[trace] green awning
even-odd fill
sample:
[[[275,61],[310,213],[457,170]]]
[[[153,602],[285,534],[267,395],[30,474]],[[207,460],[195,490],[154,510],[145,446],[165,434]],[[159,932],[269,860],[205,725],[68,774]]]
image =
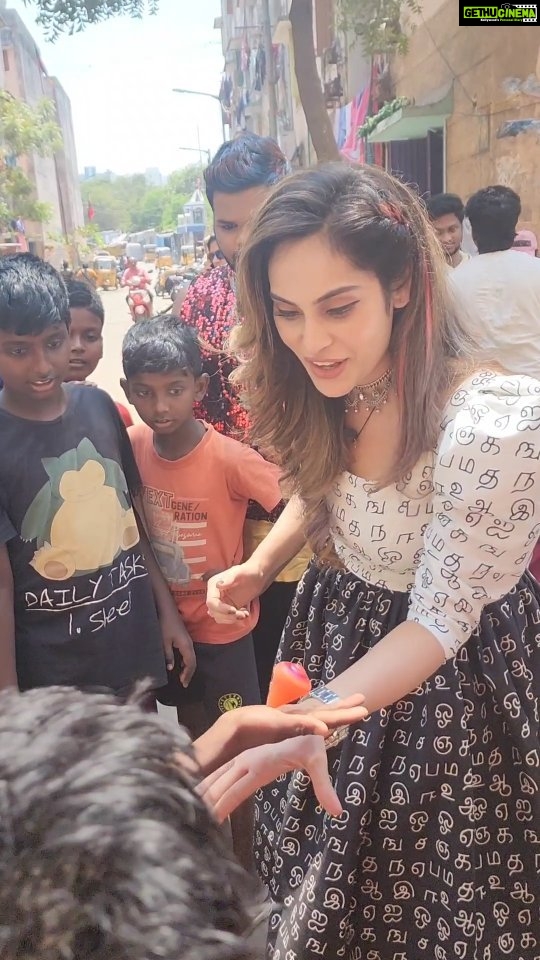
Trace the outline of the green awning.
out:
[[[425,138],[430,130],[443,127],[446,119],[451,115],[453,107],[453,92],[451,88],[443,98],[434,103],[422,105],[415,104],[402,107],[389,117],[382,120],[367,138],[369,143],[382,143]]]

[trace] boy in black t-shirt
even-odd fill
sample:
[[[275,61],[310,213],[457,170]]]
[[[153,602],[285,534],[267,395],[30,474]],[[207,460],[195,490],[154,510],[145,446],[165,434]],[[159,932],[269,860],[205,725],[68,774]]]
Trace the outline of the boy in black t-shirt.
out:
[[[179,649],[182,661],[181,680],[187,686],[195,666],[193,647],[133,506],[140,491],[140,480],[126,432],[112,400],[103,391],[65,382],[70,358],[68,297],[60,275],[49,265],[26,253],[0,259],[0,376],[4,382],[0,395],[0,634],[0,687],[18,683],[21,689],[60,684],[88,689],[107,688],[123,694],[140,678],[150,677],[157,688],[166,679],[162,642],[168,669],[174,665],[173,647]]]

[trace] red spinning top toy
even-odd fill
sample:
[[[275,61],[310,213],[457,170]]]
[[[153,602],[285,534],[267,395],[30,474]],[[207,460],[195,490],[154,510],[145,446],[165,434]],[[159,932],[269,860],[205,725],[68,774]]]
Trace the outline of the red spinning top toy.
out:
[[[294,702],[311,692],[311,683],[303,665],[291,662],[280,662],[274,667],[267,700],[267,706],[278,708]]]

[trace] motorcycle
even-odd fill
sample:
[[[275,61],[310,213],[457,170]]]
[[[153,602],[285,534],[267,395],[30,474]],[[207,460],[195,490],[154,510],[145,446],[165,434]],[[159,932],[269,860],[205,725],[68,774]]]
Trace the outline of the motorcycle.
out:
[[[150,319],[152,315],[152,299],[143,278],[139,277],[135,277],[128,282],[129,291],[127,301],[133,322],[136,322],[143,319]]]

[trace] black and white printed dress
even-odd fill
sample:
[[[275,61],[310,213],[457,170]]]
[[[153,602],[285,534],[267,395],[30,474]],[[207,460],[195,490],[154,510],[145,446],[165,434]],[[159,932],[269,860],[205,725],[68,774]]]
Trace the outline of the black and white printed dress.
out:
[[[540,868],[539,741],[540,640],[540,588],[525,571],[540,530],[540,381],[485,373],[470,378],[452,398],[445,412],[439,448],[398,485],[379,490],[351,473],[342,474],[328,499],[332,535],[345,572],[312,564],[300,583],[285,628],[278,658],[302,662],[313,682],[329,682],[355,662],[395,626],[408,619],[428,627],[444,649],[447,660],[435,676],[408,697],[352,729],[347,739],[329,754],[332,776],[345,811],[338,821],[320,809],[305,774],[286,775],[265,789],[258,797],[255,844],[259,870],[272,895],[268,956],[276,960],[505,960],[540,960],[539,882]]]

